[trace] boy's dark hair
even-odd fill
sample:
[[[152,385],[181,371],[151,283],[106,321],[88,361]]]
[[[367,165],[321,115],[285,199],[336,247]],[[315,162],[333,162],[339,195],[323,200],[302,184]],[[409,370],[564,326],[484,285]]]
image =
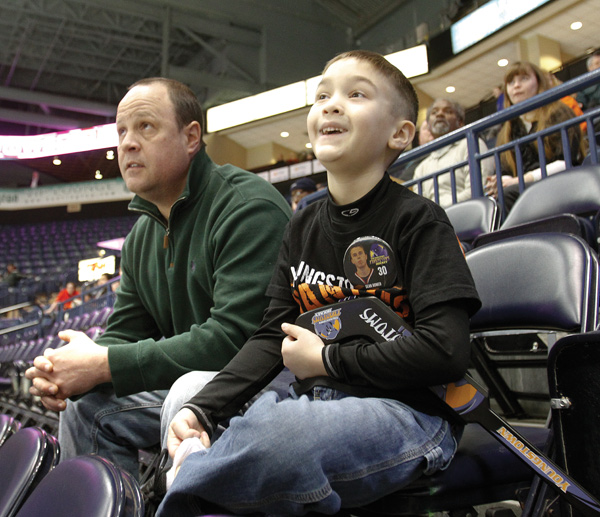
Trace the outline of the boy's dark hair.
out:
[[[418,109],[418,98],[413,86],[401,71],[380,54],[375,52],[364,50],[351,50],[337,55],[325,64],[323,73],[334,63],[340,60],[352,58],[370,63],[371,65],[388,79],[398,92],[403,102],[402,110],[405,117],[414,124],[416,124]]]
[[[169,93],[169,97],[174,107],[176,120],[180,129],[196,120],[200,125],[203,137],[204,135],[203,111],[200,103],[194,92],[186,85],[176,80],[162,77],[151,77],[142,79],[129,86],[128,91],[137,86],[143,86],[158,83],[163,84],[167,89]]]

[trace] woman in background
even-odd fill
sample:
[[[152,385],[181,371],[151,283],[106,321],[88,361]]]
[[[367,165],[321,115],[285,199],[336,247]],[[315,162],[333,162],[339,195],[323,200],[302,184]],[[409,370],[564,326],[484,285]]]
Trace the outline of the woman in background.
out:
[[[542,130],[574,117],[573,111],[561,101],[557,100],[504,123],[498,134],[496,145],[500,146],[519,138]],[[548,80],[548,75],[535,65],[528,62],[515,62],[507,71],[504,78],[505,108],[522,102],[552,87]],[[560,172],[573,165],[579,164],[583,157],[581,132],[579,126],[572,126],[568,131],[572,164],[565,163],[560,132],[558,131],[544,138],[544,151],[546,159],[546,171],[548,175]],[[519,187],[514,149],[501,153],[502,183],[506,211],[510,209],[519,195]],[[537,140],[520,146],[523,162],[524,181],[527,185],[542,178]],[[497,197],[497,176],[491,176],[486,183],[486,193]]]

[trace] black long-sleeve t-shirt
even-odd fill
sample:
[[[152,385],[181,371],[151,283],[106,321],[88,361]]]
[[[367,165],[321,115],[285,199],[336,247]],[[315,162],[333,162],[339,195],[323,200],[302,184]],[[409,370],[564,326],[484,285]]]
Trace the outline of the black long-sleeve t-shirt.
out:
[[[218,422],[231,416],[271,381],[282,369],[281,343],[285,336],[281,329],[282,322],[293,323],[302,312],[361,296],[377,296],[413,327],[413,335],[375,343],[362,339],[330,344],[323,352],[328,376],[301,380],[293,386],[299,395],[316,385],[329,386],[359,397],[376,396],[400,400],[421,411],[449,417],[449,413],[428,387],[458,380],[466,371],[469,358],[469,318],[481,305],[461,248],[443,209],[391,180],[386,176],[369,194],[348,206],[338,206],[329,198],[311,205],[295,214],[286,230],[276,269],[267,291],[272,300],[264,315],[262,325],[229,364],[201,391],[184,405],[194,412],[209,434]],[[386,264],[392,273],[382,285],[354,286],[349,279],[347,253],[351,244],[364,237],[369,241],[383,242],[389,254]]]

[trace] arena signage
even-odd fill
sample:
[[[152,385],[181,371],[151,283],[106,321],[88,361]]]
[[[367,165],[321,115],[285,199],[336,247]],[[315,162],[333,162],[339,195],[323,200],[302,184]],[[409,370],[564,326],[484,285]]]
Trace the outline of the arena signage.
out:
[[[83,129],[74,129],[68,131],[26,136],[0,136],[0,159],[10,160],[21,159],[30,159],[81,152],[114,147],[118,146],[118,138],[115,123]]]

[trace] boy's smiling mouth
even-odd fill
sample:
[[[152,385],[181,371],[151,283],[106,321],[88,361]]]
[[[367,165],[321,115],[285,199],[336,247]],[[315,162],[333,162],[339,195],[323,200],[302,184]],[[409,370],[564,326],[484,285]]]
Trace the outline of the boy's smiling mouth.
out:
[[[328,135],[345,133],[346,131],[345,129],[335,126],[325,126],[319,130],[319,133],[323,135]]]

